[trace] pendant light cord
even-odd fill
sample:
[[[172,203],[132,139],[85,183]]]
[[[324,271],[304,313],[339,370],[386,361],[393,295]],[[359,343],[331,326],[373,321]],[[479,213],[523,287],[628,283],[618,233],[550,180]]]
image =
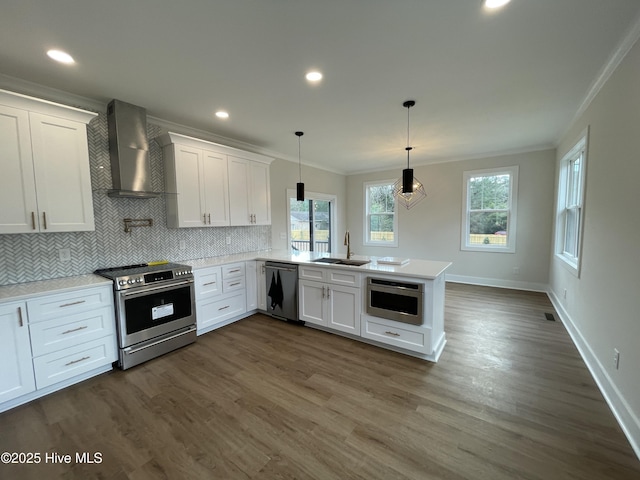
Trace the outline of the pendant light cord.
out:
[[[299,179],[300,183],[302,183],[301,176],[301,141],[300,136],[298,136],[299,150]]]

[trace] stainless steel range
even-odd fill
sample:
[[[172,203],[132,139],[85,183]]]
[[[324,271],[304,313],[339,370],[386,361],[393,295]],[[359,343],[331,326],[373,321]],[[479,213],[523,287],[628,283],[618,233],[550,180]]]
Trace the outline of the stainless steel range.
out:
[[[127,369],[168,352],[194,342],[196,338],[196,323],[194,285],[194,277],[190,266],[168,263],[154,266],[143,264],[95,270],[95,274],[114,280],[115,305],[119,347],[118,367]]]

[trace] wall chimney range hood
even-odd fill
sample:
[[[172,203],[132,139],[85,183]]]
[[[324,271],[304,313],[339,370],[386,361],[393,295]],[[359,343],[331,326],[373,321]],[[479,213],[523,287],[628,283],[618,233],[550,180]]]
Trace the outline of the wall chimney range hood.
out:
[[[107,105],[107,115],[110,159],[113,184],[113,190],[108,190],[108,195],[112,197],[153,198],[160,196],[162,192],[151,192],[151,172],[147,134],[146,109],[114,99]]]

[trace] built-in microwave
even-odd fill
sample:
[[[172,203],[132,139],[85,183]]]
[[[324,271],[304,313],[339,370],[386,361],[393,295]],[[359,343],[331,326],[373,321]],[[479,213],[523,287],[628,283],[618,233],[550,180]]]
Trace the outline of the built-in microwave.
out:
[[[367,301],[366,310],[369,315],[421,326],[424,322],[423,308],[424,294],[424,284],[418,283],[400,281],[381,278],[369,277],[367,281]]]

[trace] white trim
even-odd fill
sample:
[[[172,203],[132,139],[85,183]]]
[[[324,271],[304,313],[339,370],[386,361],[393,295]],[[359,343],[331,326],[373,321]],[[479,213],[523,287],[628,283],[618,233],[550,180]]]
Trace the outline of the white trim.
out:
[[[482,286],[520,290],[546,293],[548,290],[548,285],[543,283],[508,280],[494,278],[476,277],[461,275],[457,275],[446,273],[445,278],[446,282],[468,284]]]
[[[517,215],[517,210],[519,166],[515,166],[499,167],[487,169],[463,171],[463,175],[461,233],[461,238],[460,249],[463,251],[503,253],[515,253],[516,249]],[[469,204],[468,200],[469,180],[471,177],[482,176],[496,176],[506,174],[510,175],[509,194],[508,221],[508,227],[507,245],[503,247],[498,245],[472,245],[468,244],[469,222]]]
[[[601,363],[569,314],[564,308],[553,290],[549,289],[547,293],[555,309],[598,387],[610,409],[627,438],[638,459],[640,459],[640,420],[634,412]]]
[[[398,205],[394,197],[393,228],[394,238],[393,242],[373,241],[369,240],[369,223],[368,188],[371,186],[382,186],[389,185],[393,186],[398,179],[387,179],[385,180],[380,180],[364,182],[363,185],[364,207],[363,230],[363,245],[367,246],[382,247],[398,247],[399,243],[398,208],[397,210]]]
[[[573,118],[567,125],[567,127],[556,140],[555,144],[558,145],[563,137],[564,138],[575,123],[583,114],[595,98],[617,68],[640,37],[640,15],[638,15],[635,20],[609,58],[591,85],[585,97],[576,112]]]
[[[337,196],[332,194],[328,194],[306,191],[305,194],[305,199],[326,201],[330,203],[330,218],[331,222],[330,227],[330,251],[336,253],[337,223],[336,213],[337,209]],[[291,233],[291,221],[290,198],[296,198],[297,193],[295,189],[286,189],[286,197],[285,201],[286,205],[287,233],[287,250],[289,250],[292,242]]]
[[[553,258],[559,261],[560,265],[576,277],[580,277],[581,264],[584,233],[586,198],[589,139],[589,135],[590,127],[588,126],[579,134],[578,139],[571,149],[566,152],[561,158],[557,175],[557,191],[554,224],[555,233],[554,237],[553,254]],[[579,227],[577,232],[578,240],[578,246],[577,257],[574,262],[574,258],[564,254],[565,232],[565,223],[563,213],[566,207],[567,171],[567,162],[582,150],[583,153],[582,164],[580,174],[580,185],[581,189],[580,194],[580,210]]]

